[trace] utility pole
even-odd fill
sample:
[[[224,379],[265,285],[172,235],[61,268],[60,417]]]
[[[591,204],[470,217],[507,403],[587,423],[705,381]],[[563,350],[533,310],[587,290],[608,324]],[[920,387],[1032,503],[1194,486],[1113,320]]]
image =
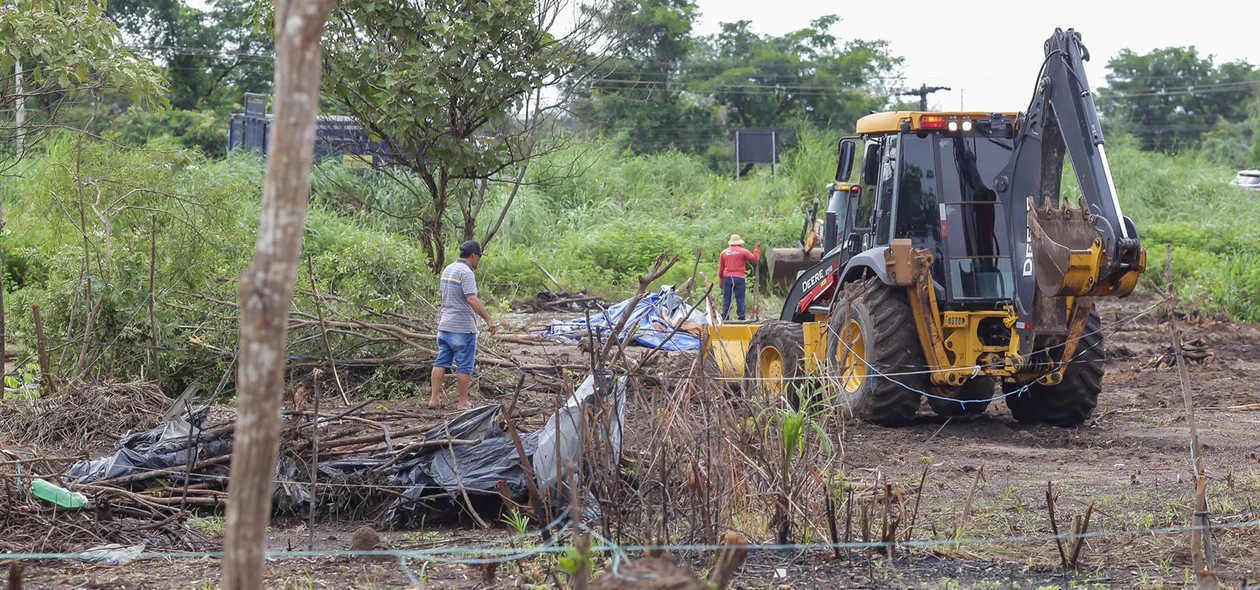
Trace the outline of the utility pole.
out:
[[[924,83],[919,89],[901,90],[894,93],[898,95],[917,96],[920,98],[920,111],[928,111],[927,100],[928,94],[942,90],[951,90],[951,87],[939,86],[928,86]]]

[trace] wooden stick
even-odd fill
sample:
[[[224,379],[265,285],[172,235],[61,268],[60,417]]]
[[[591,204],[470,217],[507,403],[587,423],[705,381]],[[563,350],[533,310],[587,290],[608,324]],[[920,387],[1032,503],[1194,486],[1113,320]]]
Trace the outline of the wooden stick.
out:
[[[152,469],[110,479],[100,480],[91,485],[101,487],[116,486],[143,481],[164,475],[183,474],[185,469]],[[191,467],[193,471],[230,462],[231,454],[227,454],[200,461]]]
[[[155,293],[156,271],[157,239],[157,226],[156,215],[152,215],[151,252],[149,279],[149,292],[148,311],[151,328],[153,375],[154,382],[160,384],[161,380],[158,327],[156,320],[156,304]]]
[[[37,462],[69,462],[83,460],[87,455],[81,455],[77,456],[62,456],[40,457],[36,457],[29,459],[21,459],[0,461],[0,466],[22,463],[30,464]]]
[[[1079,558],[1084,541],[1084,536],[1087,532],[1092,514],[1094,503],[1091,501],[1087,508],[1084,516],[1077,528],[1075,545],[1071,552],[1069,563],[1070,567],[1075,569]]]
[[[557,279],[553,276],[540,264],[538,260],[534,259],[532,262],[546,277],[557,289],[559,293],[568,293],[567,289],[560,284]]]
[[[311,430],[311,442],[312,446],[310,470],[311,479],[310,490],[310,501],[308,507],[308,551],[314,551],[314,543],[315,521],[318,474],[319,440],[318,422],[319,418],[319,406],[322,393],[320,383],[320,370],[314,369],[312,378],[314,392],[313,409],[313,422]],[[314,276],[312,271],[312,288],[314,288]],[[308,255],[308,265],[310,260]]]
[[[511,405],[507,411],[502,414],[505,427],[512,439],[518,455],[519,461],[525,476],[527,489],[530,504],[537,518],[544,524],[541,533],[544,541],[549,541],[551,536],[550,526],[551,516],[546,510],[536,483],[532,467],[532,463],[524,448],[523,443],[511,415],[514,409],[524,382],[523,374],[518,381]]]
[[[41,315],[40,307],[37,304],[32,306],[34,324],[36,332],[38,356],[41,373],[41,388],[47,388],[46,392],[49,394],[55,393],[56,387],[52,376],[50,360]]]
[[[695,280],[697,275],[699,263],[702,256],[702,249],[697,247],[692,272],[689,277],[684,283],[686,294],[686,298],[690,300],[695,284]]]
[[[973,503],[974,495],[977,489],[982,476],[984,467],[982,465],[977,471],[976,475],[970,488],[967,495],[965,504],[955,529],[956,540],[969,519]]]
[[[374,468],[373,471],[380,472],[384,472],[391,466],[395,464],[414,451],[426,448],[444,446],[462,446],[480,444],[481,440],[461,439],[446,439],[444,440],[417,441],[408,445],[398,452],[387,462],[378,467]]]
[[[336,383],[346,406],[350,405],[346,391],[340,380],[335,361],[328,337],[328,332],[323,313],[321,301],[318,290],[316,277],[313,270],[313,264],[312,257],[308,252],[307,259],[307,266],[311,284],[311,288],[315,295],[313,299],[320,325],[322,342]]]
[[[852,504],[853,500],[853,488],[849,487],[846,491],[846,517],[844,541],[847,544],[851,541],[852,517],[853,508]],[[852,552],[846,548],[846,555]]]
[[[930,465],[930,463],[925,463],[924,469],[921,475],[921,479],[917,488],[916,497],[910,523],[907,529],[905,540],[908,544],[911,540],[915,524],[917,520],[917,515],[924,485]]]
[[[637,305],[646,294],[647,288],[672,268],[677,263],[678,259],[675,255],[666,262],[666,258],[671,253],[667,250],[661,253],[647,275],[642,275],[638,278],[639,286],[638,291],[625,308],[615,327],[611,331],[608,339],[599,353],[597,358],[602,361],[608,358],[613,346],[618,340],[621,333]]]
[[[752,313],[751,315],[754,321],[759,320],[759,310],[758,299],[759,285],[760,261],[754,263],[754,279],[752,303]]]
[[[490,528],[480,517],[470,499],[463,483],[463,479],[458,466],[453,446],[448,447],[451,457],[451,465],[457,481],[459,488],[470,514],[477,523],[484,529]],[[447,439],[451,439],[449,427],[449,423],[444,422],[443,426],[446,433]]]
[[[1068,560],[1064,548],[1063,541],[1057,536],[1059,535],[1055,513],[1055,502],[1052,491],[1052,483],[1048,481],[1046,493],[1047,506],[1051,528],[1060,556],[1065,575],[1068,568]]]
[[[1208,509],[1206,499],[1206,476],[1198,434],[1187,364],[1181,346],[1181,333],[1176,320],[1176,296],[1175,287],[1172,282],[1172,260],[1171,245],[1167,245],[1165,275],[1167,299],[1166,308],[1174,352],[1176,356],[1191,442],[1190,448],[1193,473],[1196,482],[1195,497],[1195,508],[1192,522],[1196,527],[1205,527],[1207,523]],[[1216,587],[1214,555],[1212,550],[1210,534],[1199,528],[1194,528],[1191,532],[1191,561],[1201,587]]]
[[[833,545],[839,545],[837,519],[833,500],[833,496],[829,480],[828,488],[825,492],[825,507],[827,514],[830,536]],[[840,550],[838,546],[833,546],[833,552],[835,559],[840,559]]]

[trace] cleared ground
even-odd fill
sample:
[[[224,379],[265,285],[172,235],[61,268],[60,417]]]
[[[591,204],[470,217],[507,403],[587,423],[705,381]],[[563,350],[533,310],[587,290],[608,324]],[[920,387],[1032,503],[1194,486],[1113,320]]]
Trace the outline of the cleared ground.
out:
[[[1189,534],[1144,532],[1190,524],[1192,490],[1188,431],[1177,368],[1159,368],[1156,359],[1169,350],[1170,336],[1158,312],[1142,313],[1156,302],[1147,296],[1102,305],[1108,360],[1104,391],[1093,423],[1078,429],[1019,425],[999,401],[977,418],[946,420],[924,415],[918,424],[893,430],[849,421],[843,433],[845,467],[863,484],[892,484],[914,492],[927,465],[912,540],[963,539],[961,544],[898,550],[892,558],[861,550],[843,551],[838,559],[826,550],[753,552],[736,580],[736,587],[755,588],[1015,588],[1182,588],[1189,579]],[[1211,519],[1216,523],[1240,523],[1260,519],[1260,449],[1255,435],[1260,419],[1260,328],[1192,319],[1182,323],[1187,342],[1201,338],[1214,356],[1208,363],[1192,362],[1189,371],[1208,476]],[[554,586],[546,558],[498,566],[491,584],[484,583],[484,568],[459,564],[408,562],[409,576],[396,558],[289,558],[268,564],[269,588],[401,588],[421,582],[429,587],[477,587]],[[26,564],[25,588],[213,588],[218,578],[219,560],[153,558],[118,567],[46,562]],[[1260,527],[1219,530],[1212,537],[1219,570],[1228,587],[1260,580]],[[515,534],[501,523],[490,531],[460,524],[381,533],[384,545],[395,548],[451,547],[504,541]],[[1104,535],[1083,541],[1077,570],[1065,580],[1056,543],[1041,538],[1051,533],[1046,503],[1047,483],[1054,485],[1059,530],[1066,533],[1092,502],[1089,532]],[[581,363],[584,353],[576,347],[507,345],[500,352],[539,362]],[[273,524],[270,546],[274,550],[306,549],[308,533],[302,523],[279,521]],[[346,549],[359,522],[320,523],[315,535],[317,549]],[[488,375],[474,402],[502,402],[513,379]],[[522,401],[550,409],[563,401],[561,394],[534,390]],[[544,319],[537,316],[512,317],[517,332]],[[219,539],[214,520],[200,524],[212,539]],[[853,538],[860,538],[860,524],[850,519]],[[639,406],[631,402],[632,430]],[[972,544],[972,538],[1005,541]]]

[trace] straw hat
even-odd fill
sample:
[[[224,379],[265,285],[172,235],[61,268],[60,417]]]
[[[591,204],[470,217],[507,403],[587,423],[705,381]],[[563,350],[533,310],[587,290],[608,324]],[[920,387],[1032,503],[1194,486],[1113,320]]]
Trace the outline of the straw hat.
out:
[[[744,240],[742,240],[738,234],[732,234],[727,244],[731,246],[736,246],[744,244]]]

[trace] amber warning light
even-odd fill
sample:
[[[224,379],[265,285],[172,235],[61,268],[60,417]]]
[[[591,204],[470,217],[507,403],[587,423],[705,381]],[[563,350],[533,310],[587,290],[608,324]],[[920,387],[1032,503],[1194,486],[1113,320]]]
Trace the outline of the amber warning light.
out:
[[[924,115],[920,117],[920,128],[925,129],[945,129],[948,124],[944,115]]]

